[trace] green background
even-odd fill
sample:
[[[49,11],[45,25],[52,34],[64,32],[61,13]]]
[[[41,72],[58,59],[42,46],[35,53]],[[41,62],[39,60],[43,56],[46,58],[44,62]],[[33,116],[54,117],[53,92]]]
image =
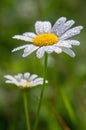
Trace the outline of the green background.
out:
[[[50,21],[53,25],[58,18],[64,16],[68,19],[72,19],[76,21],[75,26],[81,25],[85,27],[84,28],[79,35],[74,38],[79,40],[81,44],[77,47],[74,46],[73,49],[76,54],[76,58],[71,58],[71,57],[63,53],[59,55],[54,53],[49,55],[47,72],[47,79],[50,81],[46,87],[44,95],[42,107],[40,115],[40,119],[38,127],[38,130],[86,130],[86,27],[85,29],[86,23],[86,0],[1,0],[0,3],[0,130],[26,130],[26,125],[23,104],[23,100],[21,91],[14,85],[5,84],[5,79],[2,77],[6,74],[10,74],[14,75],[21,72],[22,73],[26,72],[35,73],[39,75],[39,76],[43,76],[43,59],[38,59],[34,53],[27,57],[22,59],[23,50],[11,54],[11,50],[14,48],[25,44],[25,42],[12,39],[15,34],[21,34],[25,32],[35,32],[34,25],[37,20],[45,20]],[[34,122],[36,117],[36,113],[41,89],[41,85],[37,87],[33,88],[27,90],[28,101],[29,105],[29,110],[31,127],[33,128]]]

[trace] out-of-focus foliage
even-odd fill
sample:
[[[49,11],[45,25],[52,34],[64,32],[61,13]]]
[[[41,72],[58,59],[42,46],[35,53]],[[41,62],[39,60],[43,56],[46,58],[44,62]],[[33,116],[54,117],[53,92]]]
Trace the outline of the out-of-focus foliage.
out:
[[[2,0],[0,3],[0,130],[17,130],[21,129],[22,130],[26,129],[25,118],[24,112],[22,95],[20,90],[13,85],[9,85],[4,83],[5,81],[3,77],[6,74],[16,74],[20,72],[25,72],[29,71],[31,73],[35,73],[42,77],[43,65],[43,59],[39,60],[34,53],[29,56],[25,58],[21,58],[22,51],[17,52],[15,53],[11,53],[11,50],[16,47],[26,43],[21,41],[11,39],[14,34],[21,34],[25,32],[34,32],[34,23],[38,20],[49,20],[53,24],[60,16],[65,16],[69,19],[73,19],[76,21],[75,25],[80,25],[84,26],[84,30],[80,34],[74,38],[77,39],[82,43],[79,47],[72,47],[76,54],[76,58],[72,58],[67,55],[63,53],[59,55],[55,54],[49,55],[48,67],[47,72],[47,79],[49,80],[49,84],[46,87],[44,96],[43,103],[40,115],[40,120],[38,128],[40,130],[86,130],[86,42],[86,27],[85,29],[86,23],[86,0]],[[30,122],[33,127],[36,115],[36,114],[41,88],[39,85],[38,87],[27,90],[28,102],[29,104]]]

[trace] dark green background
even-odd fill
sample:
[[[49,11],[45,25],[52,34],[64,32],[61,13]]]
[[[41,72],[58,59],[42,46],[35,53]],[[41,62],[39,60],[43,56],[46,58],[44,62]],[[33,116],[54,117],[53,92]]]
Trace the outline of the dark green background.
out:
[[[49,84],[46,87],[44,95],[43,103],[40,115],[39,130],[86,130],[86,27],[85,29],[86,23],[86,0],[1,0],[0,3],[0,130],[25,130],[26,127],[23,104],[23,100],[21,91],[14,85],[5,84],[5,79],[2,77],[6,74],[11,74],[13,75],[21,72],[22,73],[29,71],[31,73],[35,73],[42,77],[43,73],[43,59],[38,59],[34,53],[27,57],[22,59],[23,50],[11,54],[11,50],[14,48],[25,44],[25,42],[12,39],[15,34],[21,34],[25,32],[35,32],[34,25],[37,20],[48,20],[53,24],[60,17],[65,16],[68,20],[72,19],[76,21],[75,26],[81,25],[85,27],[80,34],[74,38],[77,39],[81,42],[80,46],[76,47],[74,45],[73,49],[76,54],[76,58],[72,58],[67,55],[63,53],[58,55],[54,53],[49,55],[49,59],[47,73],[47,79],[49,80]],[[30,121],[32,127],[33,127],[36,115],[37,106],[38,106],[39,97],[41,89],[41,86],[40,86],[27,90],[28,101],[29,105]]]

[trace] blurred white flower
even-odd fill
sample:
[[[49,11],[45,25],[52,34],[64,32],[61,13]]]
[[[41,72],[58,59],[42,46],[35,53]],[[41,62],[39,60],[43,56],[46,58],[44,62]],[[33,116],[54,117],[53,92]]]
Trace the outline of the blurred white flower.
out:
[[[54,27],[52,27],[50,22],[48,21],[37,21],[35,24],[35,26],[36,34],[31,32],[27,32],[22,34],[23,35],[16,35],[12,37],[15,39],[17,39],[22,40],[27,42],[31,42],[34,44],[27,44],[23,46],[18,47],[12,50],[12,52],[18,51],[19,50],[24,49],[23,57],[25,57],[29,55],[36,50],[37,50],[36,54],[38,58],[42,58],[45,52],[48,53],[56,52],[58,54],[62,52],[64,52],[71,56],[72,57],[76,56],[75,55],[75,53],[69,48],[72,48],[72,45],[79,45],[80,43],[80,42],[76,40],[68,39],[70,38],[80,33],[80,32],[83,28],[83,26],[80,26],[74,27],[70,29],[70,28],[75,22],[72,20],[66,21],[66,18],[64,17],[60,17],[62,18],[59,18],[53,26]]]
[[[23,74],[20,73],[16,75],[13,76],[9,75],[7,75],[3,76],[7,79],[6,82],[7,83],[15,84],[17,86],[21,88],[25,88],[32,87],[39,85],[42,85],[43,83],[43,78],[39,77],[37,76],[39,75],[33,74],[31,76],[31,74],[27,72]],[[47,79],[45,82],[48,83]]]

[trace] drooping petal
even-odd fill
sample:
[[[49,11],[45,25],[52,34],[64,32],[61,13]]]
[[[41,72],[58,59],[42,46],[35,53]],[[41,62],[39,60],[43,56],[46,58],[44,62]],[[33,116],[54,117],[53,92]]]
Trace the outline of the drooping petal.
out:
[[[47,52],[49,54],[53,52],[52,45],[50,46],[45,46],[44,48],[45,52]]]
[[[32,42],[33,38],[22,35],[16,35],[11,38],[21,40],[28,42]]]
[[[44,54],[45,50],[44,51],[44,47],[42,47],[38,49],[36,53],[36,54],[38,58],[42,58]]]
[[[30,44],[31,45],[27,45],[29,46],[24,49],[23,57],[25,57],[29,55],[33,52],[39,48],[40,47],[38,47],[34,45]]]
[[[75,57],[75,53],[70,49],[69,48],[61,47],[62,51],[69,55],[69,56],[74,57]]]
[[[49,54],[53,52],[52,46],[44,46],[40,48],[39,48],[36,53],[36,54],[38,58],[42,58],[45,52]]]
[[[53,51],[58,54],[62,52],[62,49],[57,46],[52,46]]]
[[[47,21],[41,22],[42,21],[37,21],[35,24],[35,29],[37,34],[46,33],[50,33],[51,31],[51,23]]]
[[[30,45],[26,44],[28,45],[24,45],[13,49],[12,52],[13,52],[23,49],[28,47]]]
[[[69,38],[80,33],[80,31],[84,28],[82,26],[79,26],[75,27],[69,30],[63,34],[60,38],[62,40],[68,39]]]
[[[65,21],[66,23],[66,18],[64,17],[60,17],[62,18],[59,18],[53,26],[51,32],[57,34],[59,37],[62,33],[63,30],[64,32],[64,27],[63,29],[64,25]]]

